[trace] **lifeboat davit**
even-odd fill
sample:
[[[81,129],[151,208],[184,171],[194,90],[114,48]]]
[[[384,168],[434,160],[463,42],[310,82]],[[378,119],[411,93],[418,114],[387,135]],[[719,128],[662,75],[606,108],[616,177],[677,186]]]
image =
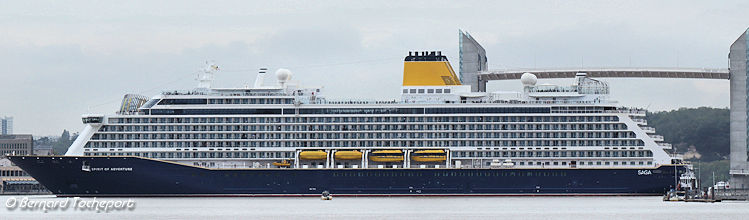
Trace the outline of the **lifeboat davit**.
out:
[[[323,160],[327,159],[327,153],[321,150],[317,151],[304,151],[300,152],[299,157],[300,159],[305,160]]]
[[[418,151],[414,151],[411,155],[411,159],[412,161],[421,162],[441,162],[446,160],[447,156],[444,150],[416,150]]]
[[[346,150],[348,151],[337,151],[335,154],[335,159],[338,160],[358,160],[362,158],[362,153],[359,151],[350,151]]]
[[[372,154],[370,158],[372,161],[379,162],[400,162],[404,160],[403,152],[400,150],[378,150],[380,151],[376,151],[372,152]]]

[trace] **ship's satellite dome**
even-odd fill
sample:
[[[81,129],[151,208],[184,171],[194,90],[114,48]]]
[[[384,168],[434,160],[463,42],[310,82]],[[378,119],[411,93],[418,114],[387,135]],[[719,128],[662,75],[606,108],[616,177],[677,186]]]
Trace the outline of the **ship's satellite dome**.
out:
[[[281,68],[282,69],[278,69],[275,73],[278,80],[279,81],[286,81],[290,80],[292,76],[292,72],[291,71],[287,69]]]
[[[521,83],[525,86],[531,86],[536,84],[537,82],[537,78],[534,74],[526,72],[522,74],[520,79]]]

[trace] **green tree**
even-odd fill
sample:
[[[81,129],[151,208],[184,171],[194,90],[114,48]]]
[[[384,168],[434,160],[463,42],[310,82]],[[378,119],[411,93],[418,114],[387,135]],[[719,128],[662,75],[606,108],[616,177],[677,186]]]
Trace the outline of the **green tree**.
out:
[[[672,144],[677,152],[683,153],[688,151],[691,148],[695,149],[701,156],[701,160],[706,162],[718,160],[727,159],[730,153],[729,126],[729,110],[725,108],[721,109],[715,108],[701,107],[699,108],[681,108],[677,110],[649,113],[646,116],[649,126],[656,128],[656,133],[664,136],[665,141]]]
[[[52,144],[53,152],[53,154],[57,155],[61,155],[65,154],[65,153],[74,140],[75,139],[71,139],[71,136],[69,132],[70,131],[64,130],[61,135],[57,140],[57,141]]]

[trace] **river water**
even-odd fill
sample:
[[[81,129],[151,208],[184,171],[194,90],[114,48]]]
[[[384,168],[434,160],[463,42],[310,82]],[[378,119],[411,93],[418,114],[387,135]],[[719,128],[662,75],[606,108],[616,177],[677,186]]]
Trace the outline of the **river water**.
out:
[[[23,209],[18,206],[25,196],[0,196],[1,205],[0,212],[0,219],[99,219],[103,218],[134,219],[205,219],[209,218],[234,219],[277,219],[281,218],[298,219],[320,218],[331,219],[457,219],[469,218],[496,219],[502,218],[517,219],[607,219],[749,219],[749,202],[692,203],[676,202],[663,202],[660,197],[485,197],[337,197],[329,201],[322,201],[319,197],[207,198],[130,198],[134,208],[105,211],[98,211],[84,207],[79,209],[74,208],[73,202],[69,202],[67,209],[60,209],[44,211],[40,209]],[[93,204],[93,202],[120,201],[125,202],[129,198],[80,198],[77,204]],[[61,202],[66,199],[52,196],[30,196],[27,201],[56,201]],[[7,208],[11,204],[16,208]]]

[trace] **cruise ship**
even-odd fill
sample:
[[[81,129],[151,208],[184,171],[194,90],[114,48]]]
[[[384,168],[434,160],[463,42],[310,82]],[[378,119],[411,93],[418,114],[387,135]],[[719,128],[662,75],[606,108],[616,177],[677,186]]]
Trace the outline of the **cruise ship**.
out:
[[[305,87],[293,80],[291,71],[284,69],[275,70],[275,85],[266,85],[269,69],[261,68],[253,86],[238,88],[213,88],[213,79],[219,67],[211,63],[201,71],[197,88],[185,91],[165,91],[151,98],[138,95],[126,95],[118,112],[110,115],[83,115],[85,127],[64,156],[6,156],[58,196],[317,196],[326,191],[335,195],[367,196],[466,195],[659,195],[680,185],[677,177],[690,173],[690,166],[666,151],[672,148],[646,123],[644,110],[619,107],[615,101],[609,99],[609,84],[580,73],[567,85],[539,84],[535,75],[528,73],[521,76],[522,92],[471,92],[471,85],[463,85],[445,56],[436,51],[409,52],[404,61],[403,81],[400,100],[336,100],[325,96],[322,87]]]

